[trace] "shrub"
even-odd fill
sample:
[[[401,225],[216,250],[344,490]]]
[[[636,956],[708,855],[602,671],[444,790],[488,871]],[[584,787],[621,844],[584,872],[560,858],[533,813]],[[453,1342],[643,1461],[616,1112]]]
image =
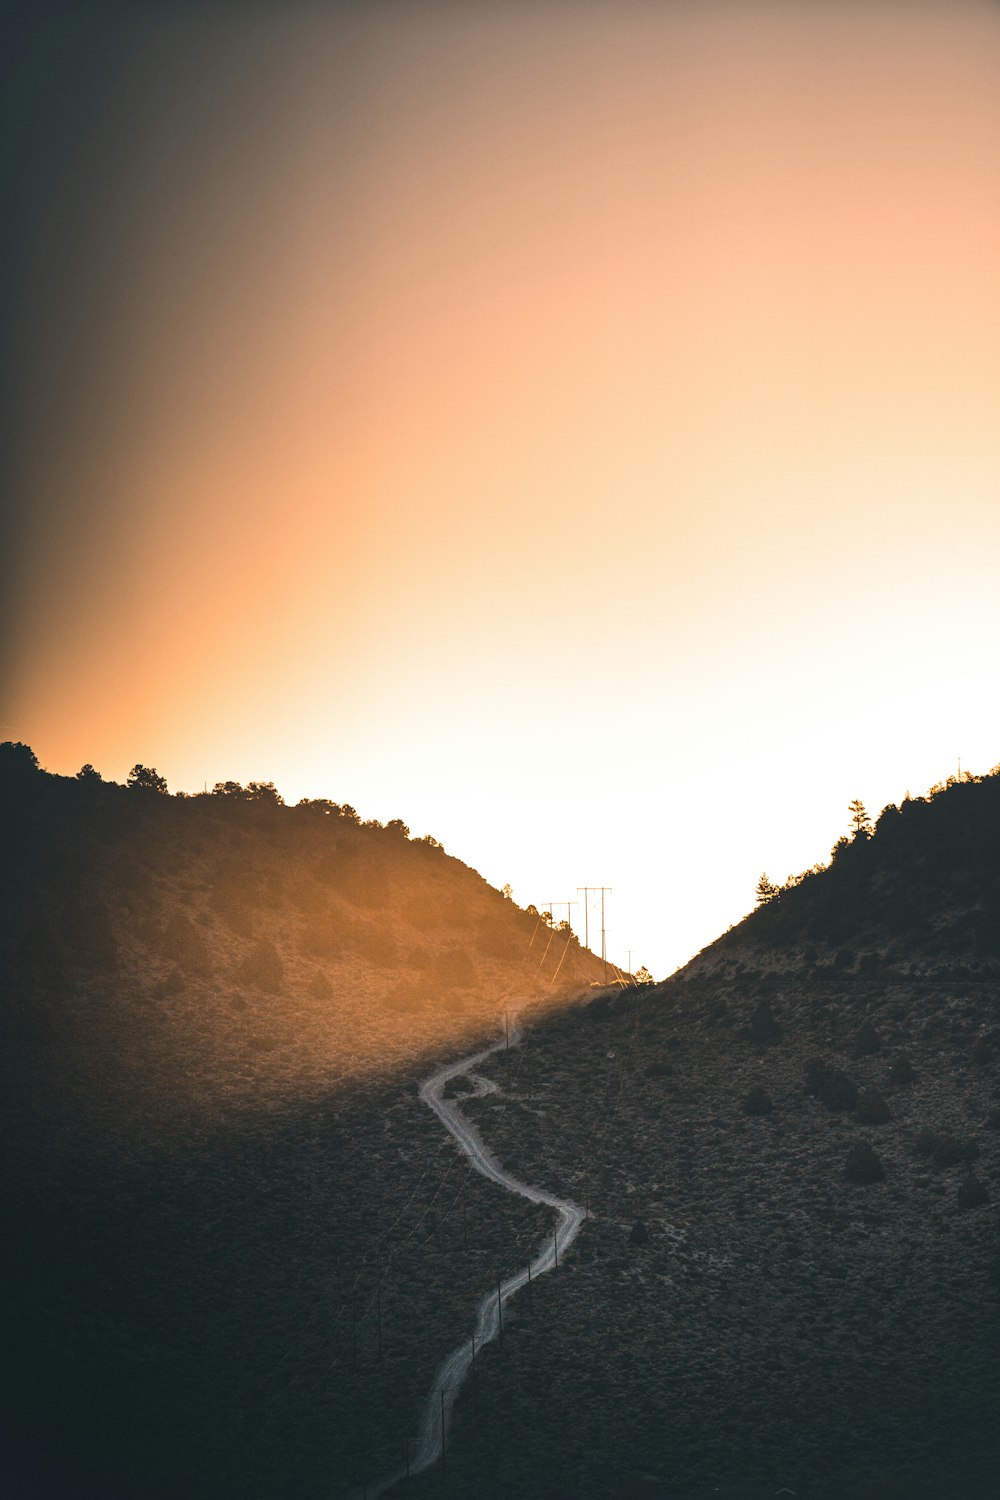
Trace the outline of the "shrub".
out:
[[[165,795],[168,790],[167,782],[155,769],[136,763],[129,772],[127,778],[127,785],[130,790],[135,791]]]
[[[885,1175],[884,1169],[877,1155],[869,1143],[861,1142],[852,1146],[848,1152],[844,1170],[846,1181],[857,1184],[869,1184],[883,1180]]]
[[[958,1187],[956,1198],[958,1210],[963,1211],[980,1206],[988,1202],[988,1194],[986,1188],[980,1180],[970,1174]]]
[[[773,1109],[773,1103],[768,1093],[761,1086],[755,1086],[747,1096],[742,1105],[742,1112],[749,1116],[762,1116],[770,1114]]]
[[[781,1031],[768,1001],[764,1000],[756,1006],[751,1016],[747,1034],[748,1038],[755,1043],[767,1044],[775,1041],[781,1036]]]
[[[647,1078],[664,1078],[674,1076],[675,1070],[671,1064],[664,1062],[655,1062],[648,1065],[644,1070],[644,1076]]]
[[[1000,1108],[995,1108],[989,1114],[985,1122],[986,1128],[993,1130],[1000,1130]]]
[[[971,1059],[974,1065],[980,1067],[988,1066],[993,1060],[994,1056],[993,1049],[988,1038],[980,1037],[974,1042],[971,1052]]]
[[[905,1086],[913,1083],[916,1079],[916,1073],[907,1057],[898,1057],[892,1063],[886,1080],[890,1086]]]
[[[858,1057],[868,1056],[878,1053],[881,1048],[881,1039],[872,1024],[866,1020],[859,1029],[855,1037],[853,1047],[853,1056]]]
[[[807,1092],[816,1097],[832,1112],[852,1110],[857,1106],[859,1094],[856,1084],[841,1070],[821,1059],[815,1058],[807,1064],[805,1072],[805,1084]]]
[[[211,967],[209,950],[204,939],[192,922],[188,914],[182,910],[175,910],[166,924],[158,941],[159,952],[189,974],[207,974]]]
[[[273,992],[279,989],[284,973],[282,961],[272,942],[266,939],[260,939],[236,967],[235,976],[238,980],[252,984],[266,991]]]
[[[307,986],[307,993],[309,997],[318,1000],[326,1000],[332,998],[334,991],[327,977],[321,970],[317,969],[313,974]]]
[[[978,1146],[973,1142],[963,1142],[952,1136],[940,1134],[928,1129],[922,1129],[917,1135],[914,1145],[914,1150],[918,1156],[931,1160],[934,1166],[941,1168],[948,1168],[964,1164],[969,1164],[979,1156]]]
[[[859,1096],[856,1113],[856,1117],[859,1123],[866,1125],[879,1125],[889,1122],[893,1117],[890,1108],[882,1095],[875,1090]]]
[[[31,747],[21,742],[4,741],[0,746],[0,780],[21,780],[32,775],[40,770],[38,759]]]
[[[629,1234],[629,1243],[636,1246],[646,1245],[649,1240],[649,1233],[644,1223],[640,1220],[635,1222]]]

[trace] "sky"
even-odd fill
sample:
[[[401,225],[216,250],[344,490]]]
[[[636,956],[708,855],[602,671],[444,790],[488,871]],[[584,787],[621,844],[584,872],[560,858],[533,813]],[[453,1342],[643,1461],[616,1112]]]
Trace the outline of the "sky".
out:
[[[577,887],[605,885],[608,955],[662,977],[750,910],[761,871],[778,880],[827,858],[857,796],[874,812],[962,769],[983,772],[1000,762],[1000,6],[987,0],[689,3],[164,3],[26,7],[7,53],[10,332],[4,346],[9,510],[4,533],[0,737],[30,742],[47,770],[72,774],[86,761],[117,781],[139,760],[189,792],[221,780],[273,780],[287,800],[322,795],[432,835],[524,905],[581,901]]]

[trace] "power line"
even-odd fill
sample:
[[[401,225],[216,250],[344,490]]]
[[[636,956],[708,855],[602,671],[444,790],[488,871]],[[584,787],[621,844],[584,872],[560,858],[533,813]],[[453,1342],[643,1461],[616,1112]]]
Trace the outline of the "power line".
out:
[[[583,890],[585,898],[585,946],[589,948],[589,893],[601,893],[601,957],[604,964],[604,979],[606,984],[607,979],[606,933],[605,924],[605,895],[613,893],[612,887],[578,887],[578,892]]]
[[[570,908],[580,903],[574,901],[559,900],[561,901],[550,901],[546,903],[546,907],[550,915],[554,915],[554,908],[565,906],[567,909],[567,925],[571,926]]]

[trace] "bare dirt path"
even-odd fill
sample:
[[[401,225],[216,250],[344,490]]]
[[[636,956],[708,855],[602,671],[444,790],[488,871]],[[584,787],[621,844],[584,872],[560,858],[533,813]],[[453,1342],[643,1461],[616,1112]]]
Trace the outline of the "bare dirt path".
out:
[[[498,1091],[498,1084],[474,1071],[486,1058],[508,1045],[508,1038],[502,1035],[494,1044],[474,1054],[443,1066],[420,1085],[420,1097],[434,1112],[476,1169],[494,1183],[533,1202],[552,1208],[558,1214],[555,1226],[531,1264],[501,1282],[499,1292],[491,1289],[479,1303],[473,1332],[467,1340],[448,1354],[436,1374],[425,1403],[416,1447],[411,1456],[409,1470],[412,1476],[427,1469],[440,1459],[455,1399],[472,1366],[474,1345],[477,1352],[499,1336],[503,1305],[528,1282],[552,1270],[578,1235],[586,1213],[579,1205],[521,1181],[502,1166],[483,1141],[475,1127],[461,1112],[460,1101],[443,1097],[448,1084],[458,1077],[469,1079],[475,1090],[474,1098]],[[369,1500],[387,1492],[406,1476],[403,1467],[367,1486]],[[510,1028],[509,1045],[517,1045],[523,1033],[516,1023]]]

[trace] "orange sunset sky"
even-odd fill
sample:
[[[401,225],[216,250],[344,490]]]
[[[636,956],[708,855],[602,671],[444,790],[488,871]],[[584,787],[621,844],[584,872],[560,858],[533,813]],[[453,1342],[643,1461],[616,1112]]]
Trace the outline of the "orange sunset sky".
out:
[[[425,3],[31,8],[18,32],[13,67],[14,325],[7,352],[11,516],[5,538],[2,737],[29,741],[48,770],[73,774],[85,760],[118,781],[138,759],[190,792],[221,779],[273,779],[287,800],[324,795],[431,834],[523,903],[572,899],[581,884],[608,884],[609,955],[665,974],[746,912],[762,868],[777,880],[827,857],[858,795],[873,812],[962,768],[983,772],[1000,760],[1000,4],[970,3]]]

